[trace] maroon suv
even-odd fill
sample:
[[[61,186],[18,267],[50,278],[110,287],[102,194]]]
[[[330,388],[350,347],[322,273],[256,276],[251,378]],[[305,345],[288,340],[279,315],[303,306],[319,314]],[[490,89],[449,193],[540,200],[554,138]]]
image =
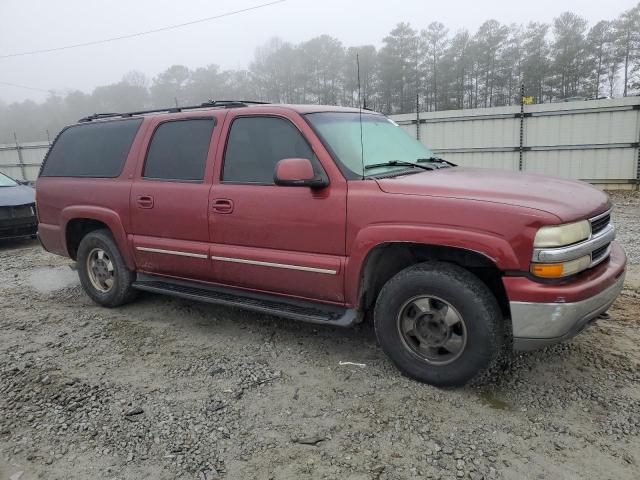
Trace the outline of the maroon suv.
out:
[[[501,171],[457,167],[439,158],[383,115],[349,108],[258,104],[247,102],[215,102],[198,107],[90,116],[62,130],[46,157],[36,188],[40,239],[47,250],[77,260],[80,279],[87,294],[99,304],[113,308],[132,300],[139,290],[228,305],[319,324],[349,326],[372,316],[380,345],[402,372],[416,379],[438,385],[460,385],[492,365],[504,347],[521,350],[539,347],[573,337],[609,308],[622,288],[626,261],[624,251],[615,243],[608,196],[586,183]]]

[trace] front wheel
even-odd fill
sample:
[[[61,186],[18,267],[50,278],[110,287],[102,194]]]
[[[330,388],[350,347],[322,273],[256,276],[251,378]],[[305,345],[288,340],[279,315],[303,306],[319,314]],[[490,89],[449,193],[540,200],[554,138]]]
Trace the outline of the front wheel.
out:
[[[470,272],[456,265],[439,262],[428,262],[409,267],[396,275],[383,286],[376,303],[374,317],[376,335],[384,351],[404,374],[417,380],[438,386],[461,386],[483,371],[489,369],[498,357],[502,347],[502,315],[494,296],[483,282]]]

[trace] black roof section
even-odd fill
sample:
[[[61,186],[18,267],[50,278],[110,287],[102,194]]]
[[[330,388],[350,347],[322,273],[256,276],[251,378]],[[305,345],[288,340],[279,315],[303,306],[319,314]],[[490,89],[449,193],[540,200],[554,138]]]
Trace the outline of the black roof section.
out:
[[[77,123],[84,123],[106,118],[111,118],[115,117],[128,118],[136,115],[140,115],[158,113],[176,113],[187,110],[191,110],[203,108],[210,108],[214,107],[229,108],[247,107],[251,105],[259,105],[270,104],[266,102],[243,100],[210,100],[199,105],[179,107],[171,107],[159,109],[146,110],[121,113],[97,113],[81,118]]]

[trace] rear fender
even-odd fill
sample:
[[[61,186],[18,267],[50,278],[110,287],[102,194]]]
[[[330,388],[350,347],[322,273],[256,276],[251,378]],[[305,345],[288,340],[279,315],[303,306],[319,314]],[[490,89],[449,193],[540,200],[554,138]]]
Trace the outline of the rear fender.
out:
[[[107,225],[110,230],[127,266],[131,270],[136,270],[135,262],[129,242],[120,217],[115,211],[103,207],[91,206],[80,206],[76,205],[65,208],[61,211],[60,223],[63,227],[60,232],[65,250],[67,249],[67,242],[66,235],[68,223],[74,219],[90,219],[99,221]],[[67,250],[66,255],[70,256]]]

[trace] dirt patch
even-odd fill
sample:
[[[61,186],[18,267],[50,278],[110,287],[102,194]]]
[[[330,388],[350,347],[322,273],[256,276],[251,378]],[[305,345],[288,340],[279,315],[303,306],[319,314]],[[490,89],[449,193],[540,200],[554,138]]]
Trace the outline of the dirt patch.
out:
[[[626,289],[611,310],[611,320],[601,322],[570,342],[510,359],[492,384],[453,390],[438,389],[403,378],[381,352],[369,325],[350,330],[318,327],[236,310],[146,294],[124,308],[109,310],[95,306],[70,277],[72,262],[46,253],[33,241],[0,248],[0,295],[0,479],[23,472],[19,480],[71,478],[114,479],[286,479],[539,478],[568,479],[597,478],[637,479],[640,463],[640,272],[635,242],[640,222],[638,194],[623,194],[613,213],[631,262]]]

